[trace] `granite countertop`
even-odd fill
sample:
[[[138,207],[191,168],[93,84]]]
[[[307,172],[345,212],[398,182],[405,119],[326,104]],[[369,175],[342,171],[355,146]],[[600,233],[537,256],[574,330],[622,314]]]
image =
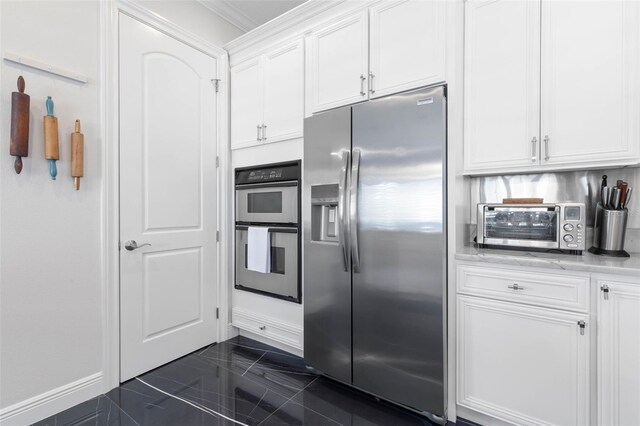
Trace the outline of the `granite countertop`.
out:
[[[631,258],[617,258],[595,255],[585,251],[583,255],[576,255],[553,253],[532,252],[511,250],[477,248],[472,246],[468,246],[457,250],[455,258],[458,260],[510,265],[538,267],[553,269],[622,275],[640,277],[640,253],[630,253]]]

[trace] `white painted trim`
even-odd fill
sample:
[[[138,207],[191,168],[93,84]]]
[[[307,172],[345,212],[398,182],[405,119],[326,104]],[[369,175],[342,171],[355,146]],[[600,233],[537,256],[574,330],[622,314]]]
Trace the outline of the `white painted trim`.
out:
[[[43,419],[96,396],[100,394],[103,384],[103,373],[99,372],[43,393],[5,408],[0,411],[0,424],[5,426],[30,424]]]
[[[203,6],[246,33],[259,26],[259,24],[233,6],[233,4],[227,1],[213,0],[195,0]]]
[[[240,329],[248,331],[254,334],[262,336],[264,338],[278,342],[297,350],[303,351],[303,332],[302,328],[286,322],[267,316],[253,313],[240,308],[232,308],[232,325]],[[264,326],[264,330],[259,329]]]
[[[103,226],[104,268],[103,313],[104,357],[103,361],[105,378],[102,391],[106,392],[120,384],[120,353],[119,248],[119,148],[118,69],[118,15],[123,13],[167,35],[216,59],[218,66],[217,74],[220,80],[217,98],[218,124],[217,154],[220,158],[218,203],[219,213],[220,240],[218,248],[218,305],[220,312],[217,334],[217,340],[226,340],[229,306],[229,294],[228,290],[229,268],[224,266],[229,262],[228,255],[231,235],[224,225],[228,221],[229,199],[230,154],[228,133],[229,129],[229,85],[228,56],[226,51],[141,6],[129,0],[113,0],[102,4],[104,32],[101,78],[103,83],[101,94],[102,116],[104,121],[103,182]]]
[[[310,0],[296,7],[266,23],[224,45],[223,48],[233,54],[245,48],[249,47],[259,40],[265,39],[278,34],[284,34],[287,30],[296,25],[312,19],[317,15],[346,1],[347,0]]]

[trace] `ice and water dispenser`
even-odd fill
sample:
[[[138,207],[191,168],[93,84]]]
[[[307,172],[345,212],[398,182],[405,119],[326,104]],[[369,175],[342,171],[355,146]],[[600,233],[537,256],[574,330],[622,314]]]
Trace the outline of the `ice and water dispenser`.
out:
[[[323,185],[311,185],[311,241],[337,242],[339,229],[338,224],[338,211],[339,189],[338,184],[327,184]]]

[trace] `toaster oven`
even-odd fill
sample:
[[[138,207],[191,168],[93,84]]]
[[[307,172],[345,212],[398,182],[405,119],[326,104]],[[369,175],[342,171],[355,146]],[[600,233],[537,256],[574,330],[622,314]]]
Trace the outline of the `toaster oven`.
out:
[[[477,242],[480,247],[487,247],[496,246],[546,250],[558,250],[580,255],[585,248],[585,205],[580,203],[534,204],[499,204],[478,204],[478,220]]]

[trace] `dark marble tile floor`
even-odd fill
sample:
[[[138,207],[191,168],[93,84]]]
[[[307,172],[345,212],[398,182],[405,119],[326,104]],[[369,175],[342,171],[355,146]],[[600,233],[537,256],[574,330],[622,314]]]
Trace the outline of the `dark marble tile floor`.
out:
[[[169,426],[232,425],[395,425],[432,425],[426,418],[315,374],[307,369],[302,359],[272,347],[244,337],[237,337],[228,341],[209,346],[124,383],[106,394],[80,404],[37,423],[41,425]]]

